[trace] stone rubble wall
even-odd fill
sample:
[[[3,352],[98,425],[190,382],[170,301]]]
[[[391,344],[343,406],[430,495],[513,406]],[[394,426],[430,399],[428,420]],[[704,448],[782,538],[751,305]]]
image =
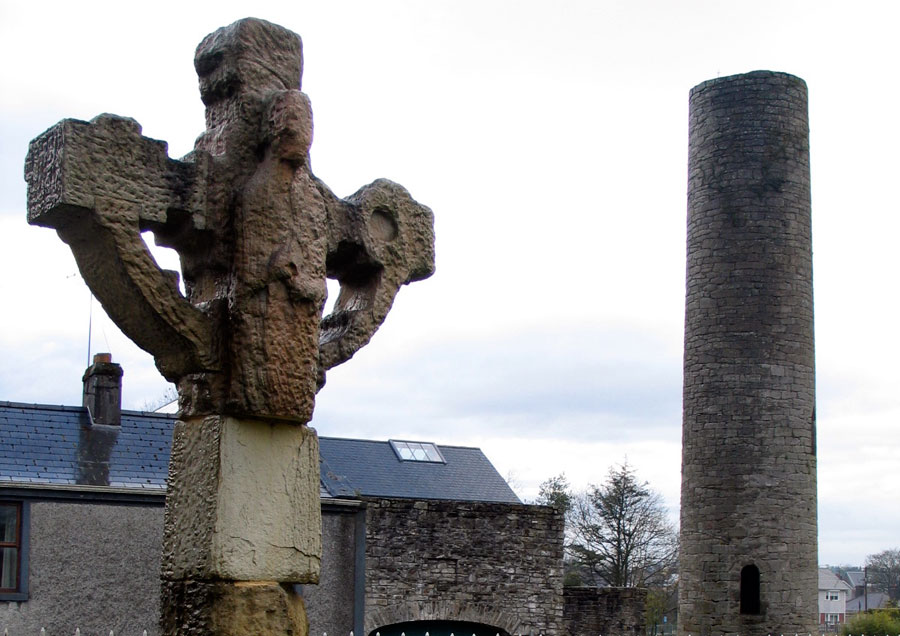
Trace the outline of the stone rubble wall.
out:
[[[553,508],[528,505],[478,502],[393,500],[368,500],[365,633],[390,624],[419,620],[455,620],[485,623],[509,634],[543,634],[549,636],[563,633],[562,593],[563,515]]]
[[[645,632],[645,620],[644,615],[647,590],[643,588],[607,588],[585,587],[565,587],[563,591],[565,633],[569,636],[642,636]]]

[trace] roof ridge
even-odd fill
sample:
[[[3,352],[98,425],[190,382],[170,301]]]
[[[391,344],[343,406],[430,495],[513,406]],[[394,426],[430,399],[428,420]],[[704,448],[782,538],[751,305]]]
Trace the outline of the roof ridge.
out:
[[[15,408],[24,408],[59,411],[68,411],[79,412],[83,411],[86,407],[81,406],[61,405],[45,404],[21,402],[17,402],[0,400],[0,407]]]
[[[138,410],[126,409],[122,409],[121,412],[124,416],[127,414],[133,416],[152,417],[157,418],[177,420],[178,418],[177,413],[166,413],[151,411]]]
[[[61,412],[83,412],[87,407],[83,406],[69,405],[61,405],[0,400],[0,408],[11,408],[35,410],[45,410]],[[177,414],[169,413],[161,413],[149,411],[130,409],[122,409],[121,413],[125,415],[141,417],[148,417],[177,420]]]
[[[392,441],[397,441],[421,443],[429,443],[434,444],[442,448],[454,448],[470,450],[476,450],[481,451],[482,449],[476,446],[467,446],[455,444],[448,444],[422,439],[418,439],[390,438],[386,440],[378,440],[350,437],[342,437],[326,435],[318,435],[319,440],[329,440],[346,441],[361,442],[375,444],[388,444]]]

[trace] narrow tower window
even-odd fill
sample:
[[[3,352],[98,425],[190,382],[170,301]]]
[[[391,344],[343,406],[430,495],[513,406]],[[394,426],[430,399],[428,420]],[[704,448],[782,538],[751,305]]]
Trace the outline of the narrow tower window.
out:
[[[741,570],[740,579],[740,614],[760,614],[761,609],[760,594],[760,573],[758,568],[754,565],[747,565]]]

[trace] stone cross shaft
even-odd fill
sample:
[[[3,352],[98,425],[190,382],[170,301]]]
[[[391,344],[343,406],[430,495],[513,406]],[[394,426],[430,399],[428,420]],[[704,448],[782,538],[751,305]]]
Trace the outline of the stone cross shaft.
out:
[[[338,198],[311,171],[312,113],[308,97],[300,91],[303,45],[295,33],[262,20],[244,19],[208,35],[198,47],[195,59],[207,125],[190,154],[178,161],[168,158],[166,143],[144,137],[136,121],[106,113],[89,122],[65,119],[32,141],[26,161],[29,223],[53,228],[71,248],[85,281],[121,330],[154,357],[161,374],[178,386],[180,412],[173,439],[164,541],[162,626],[166,634],[299,632],[303,611],[289,584],[316,581],[321,550],[316,436],[306,426],[328,369],[349,359],[379,329],[401,285],[430,276],[434,268],[433,215],[397,184],[379,179],[345,199]],[[173,248],[180,254],[185,293],[179,291],[177,273],[160,270],[140,237],[148,229],[160,245]],[[327,277],[341,285],[334,312],[323,319]]]

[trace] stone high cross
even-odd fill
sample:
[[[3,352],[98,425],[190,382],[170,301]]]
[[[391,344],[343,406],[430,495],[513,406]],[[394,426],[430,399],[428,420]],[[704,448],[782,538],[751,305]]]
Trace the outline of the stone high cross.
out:
[[[401,285],[428,277],[434,269],[433,215],[397,184],[380,179],[342,200],[311,173],[309,159],[313,119],[308,98],[299,90],[302,71],[301,39],[293,32],[262,20],[245,19],[210,34],[199,46],[194,60],[206,113],[206,131],[197,139],[194,151],[180,161],[168,158],[166,143],[143,137],[136,121],[104,113],[90,122],[64,120],[32,141],[26,161],[29,223],[53,228],[71,248],[86,283],[122,331],[153,356],[161,373],[178,386],[180,412],[173,439],[164,543],[162,627],[165,634],[306,633],[303,606],[289,584],[316,582],[321,551],[317,440],[307,423],[328,369],[349,359],[378,330]],[[177,274],[159,269],[140,237],[144,230],[180,254],[186,294],[180,294]],[[332,314],[322,319],[327,277],[339,280],[341,290]]]

